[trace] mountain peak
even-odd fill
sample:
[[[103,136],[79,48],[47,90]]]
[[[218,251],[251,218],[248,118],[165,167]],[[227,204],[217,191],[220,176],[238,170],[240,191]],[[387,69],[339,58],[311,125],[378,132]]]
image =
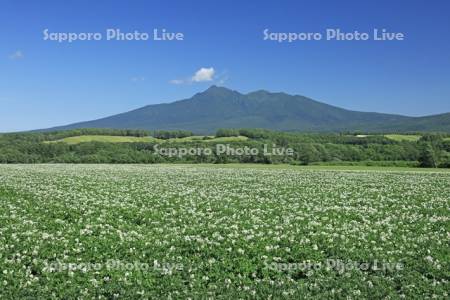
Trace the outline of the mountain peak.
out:
[[[268,91],[263,89],[259,89],[261,90],[258,90],[247,93],[247,97],[249,95],[267,95],[272,93]]]
[[[196,94],[195,96],[210,97],[220,97],[220,98],[236,96],[236,95],[240,95],[238,92],[224,87],[222,87],[215,85],[211,85],[209,88],[202,92]]]
[[[215,92],[233,92],[233,91],[227,88],[218,86],[216,85],[211,85],[208,89],[204,91],[204,93]]]
[[[218,86],[214,84],[210,86],[207,90],[210,90],[219,89],[219,86]]]

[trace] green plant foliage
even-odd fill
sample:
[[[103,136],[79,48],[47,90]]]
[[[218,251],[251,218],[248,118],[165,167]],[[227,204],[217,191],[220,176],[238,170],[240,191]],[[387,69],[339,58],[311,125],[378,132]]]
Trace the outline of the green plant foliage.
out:
[[[180,165],[48,165],[0,165],[0,299],[298,299],[448,299],[448,196],[450,192],[450,172],[339,171],[255,166],[239,167]],[[114,159],[127,161],[127,157],[119,152]]]

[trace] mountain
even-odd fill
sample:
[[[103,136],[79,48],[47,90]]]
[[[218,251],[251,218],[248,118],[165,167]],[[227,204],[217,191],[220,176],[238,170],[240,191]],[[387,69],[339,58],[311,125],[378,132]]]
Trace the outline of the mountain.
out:
[[[274,93],[262,90],[244,94],[222,87],[212,86],[205,91],[196,94],[191,98],[170,103],[151,105],[127,112],[91,121],[83,122],[48,129],[44,131],[83,128],[106,128],[164,130],[184,129],[199,133],[212,133],[219,128],[263,128],[276,130],[289,131],[335,132],[340,131],[389,132],[439,131],[450,132],[450,113],[423,117],[410,117],[398,115],[367,112],[351,111],[313,100],[303,96],[280,93]]]

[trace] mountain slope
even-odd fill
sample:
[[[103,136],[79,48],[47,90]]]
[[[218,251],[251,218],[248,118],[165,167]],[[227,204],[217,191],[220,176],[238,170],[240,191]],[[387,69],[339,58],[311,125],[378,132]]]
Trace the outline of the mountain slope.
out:
[[[213,86],[203,92],[196,94],[191,98],[170,103],[151,105],[124,113],[96,120],[78,123],[52,128],[46,130],[60,130],[80,128],[98,128],[163,129],[167,130],[178,129],[190,130],[199,133],[210,133],[220,128],[264,128],[278,130],[318,131],[341,131],[350,130],[396,132],[421,131],[443,131],[450,132],[450,113],[439,115],[423,117],[409,117],[398,115],[352,111],[329,105],[301,96],[282,93],[272,93],[262,90],[246,94],[242,94],[222,87]]]

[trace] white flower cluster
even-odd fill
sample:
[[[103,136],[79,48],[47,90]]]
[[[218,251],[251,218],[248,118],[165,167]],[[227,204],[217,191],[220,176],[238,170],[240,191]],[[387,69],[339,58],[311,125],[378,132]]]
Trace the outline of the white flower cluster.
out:
[[[275,298],[448,298],[448,269],[450,173],[343,171],[325,171],[284,168],[156,165],[0,165],[0,298],[95,298],[100,299],[123,298]],[[393,272],[375,272],[369,268],[336,268],[277,270],[265,267],[274,263],[318,262],[329,260],[348,262],[401,262],[402,268]],[[104,264],[111,260],[123,262],[159,262],[161,268],[86,268],[91,265]],[[66,272],[47,272],[46,265],[52,267],[55,262],[64,266],[80,266],[87,267]],[[175,272],[172,266],[184,266]]]

